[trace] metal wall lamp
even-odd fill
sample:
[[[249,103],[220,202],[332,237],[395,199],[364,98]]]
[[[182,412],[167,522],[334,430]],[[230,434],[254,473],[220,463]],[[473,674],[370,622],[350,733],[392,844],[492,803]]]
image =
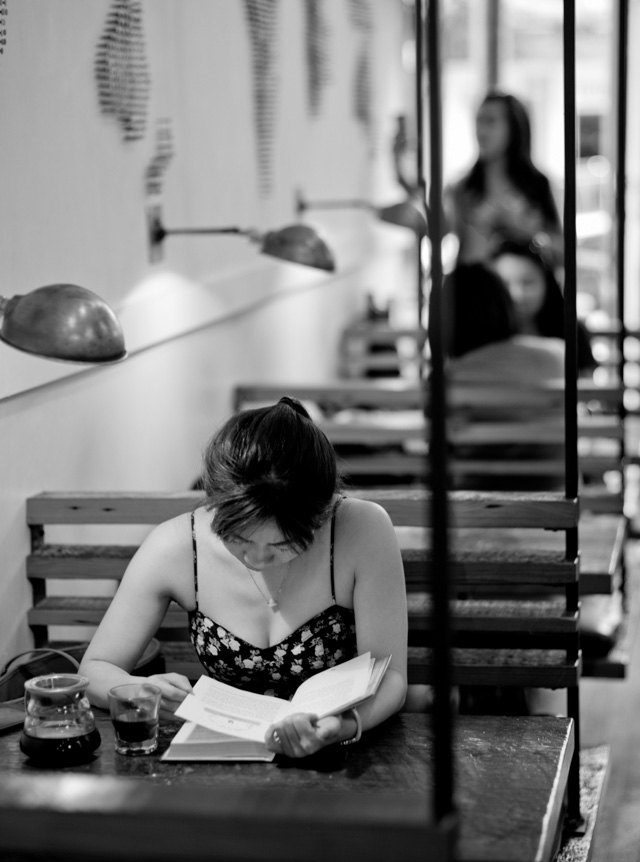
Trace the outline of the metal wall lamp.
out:
[[[127,356],[121,326],[114,312],[101,298],[86,288],[70,284],[53,284],[40,287],[25,295],[18,295],[8,299],[0,297],[0,314],[2,321],[0,328],[0,340],[13,347],[25,352],[53,359],[76,363],[102,364],[120,361]]]
[[[255,230],[235,227],[189,228],[164,228],[159,207],[152,207],[147,211],[151,259],[156,260],[160,257],[162,245],[167,236],[180,235],[197,235],[230,234],[245,236],[251,241],[259,244],[261,253],[290,262],[332,272],[336,268],[333,254],[325,242],[314,229],[306,225],[296,224],[262,234]]]
[[[310,209],[351,209],[356,208],[367,209],[373,212],[379,220],[392,224],[410,229],[421,237],[427,236],[427,215],[424,204],[418,194],[408,196],[406,200],[389,206],[377,207],[365,200],[328,200],[308,202],[298,190],[296,197],[296,211],[299,216]]]

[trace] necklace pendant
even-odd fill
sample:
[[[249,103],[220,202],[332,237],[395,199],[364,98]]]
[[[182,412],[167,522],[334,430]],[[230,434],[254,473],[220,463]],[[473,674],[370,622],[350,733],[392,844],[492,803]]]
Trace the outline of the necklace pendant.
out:
[[[268,607],[274,610],[278,607],[278,603],[272,596],[268,601],[267,603]]]

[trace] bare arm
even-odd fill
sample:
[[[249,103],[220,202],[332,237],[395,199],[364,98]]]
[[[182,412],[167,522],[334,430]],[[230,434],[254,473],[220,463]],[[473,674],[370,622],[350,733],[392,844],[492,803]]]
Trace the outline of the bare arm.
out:
[[[407,631],[408,627],[405,578],[400,550],[394,528],[388,514],[376,504],[354,500],[351,543],[356,555],[354,605],[359,654],[370,651],[374,657],[392,656],[391,663],[376,695],[359,708],[363,730],[376,726],[401,708],[405,700],[407,687]]]
[[[147,645],[156,633],[171,600],[181,601],[180,585],[189,577],[190,555],[188,541],[189,534],[183,516],[158,526],[145,540],[131,561],[120,585],[81,662],[80,672],[89,678],[88,694],[93,704],[103,708],[108,708],[108,691],[113,686],[141,679],[131,673]],[[183,675],[172,673],[151,675],[147,680],[161,687],[162,695],[161,715],[166,718],[173,717],[173,711],[191,689],[189,681]]]

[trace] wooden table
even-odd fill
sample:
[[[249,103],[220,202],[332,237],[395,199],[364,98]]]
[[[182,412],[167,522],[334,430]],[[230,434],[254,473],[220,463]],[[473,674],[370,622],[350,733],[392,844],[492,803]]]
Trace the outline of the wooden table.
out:
[[[161,762],[160,755],[179,726],[176,722],[161,725],[158,752],[146,757],[130,758],[115,754],[112,725],[105,713],[95,710],[103,744],[91,763],[52,771],[34,767],[19,750],[20,729],[0,735],[0,862],[24,858],[37,853],[39,860],[189,860],[298,862],[328,860],[396,860],[400,862],[455,859],[469,862],[551,860],[574,741],[573,723],[569,719],[542,717],[461,717],[457,720],[455,750],[458,835],[455,857],[449,852],[456,823],[430,825],[432,780],[429,766],[432,734],[428,715],[400,714],[366,735],[358,746],[333,748],[300,762],[277,757],[272,763],[215,763]]]

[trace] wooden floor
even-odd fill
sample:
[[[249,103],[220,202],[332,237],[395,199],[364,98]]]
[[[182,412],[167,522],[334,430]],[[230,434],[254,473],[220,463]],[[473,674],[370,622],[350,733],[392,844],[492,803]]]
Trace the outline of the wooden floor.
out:
[[[606,744],[611,745],[608,779],[600,806],[591,862],[640,862],[640,633],[636,636],[627,677],[623,680],[607,680],[585,679],[581,682],[581,748],[588,748]],[[632,541],[629,565],[640,566],[640,542]]]

